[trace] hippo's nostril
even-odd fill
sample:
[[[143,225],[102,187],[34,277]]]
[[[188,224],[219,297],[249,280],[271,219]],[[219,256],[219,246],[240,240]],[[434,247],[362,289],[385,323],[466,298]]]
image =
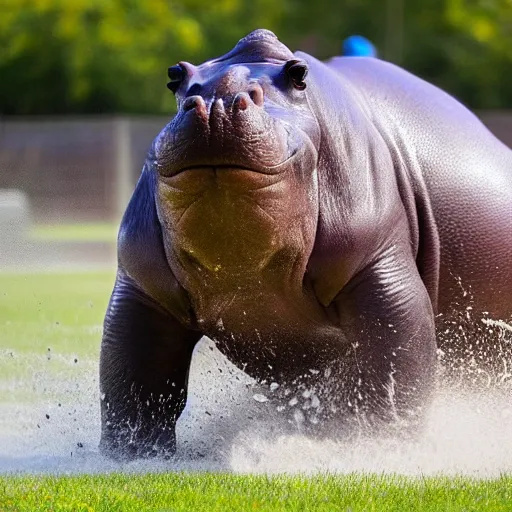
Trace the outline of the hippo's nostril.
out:
[[[248,93],[254,104],[260,107],[262,107],[264,102],[264,98],[263,91],[260,85],[256,84],[253,84],[250,88],[248,92]]]
[[[183,103],[183,109],[184,111],[188,111],[200,107],[198,108],[206,107],[205,103],[202,97],[198,95],[194,95],[186,98]]]
[[[200,97],[201,96],[195,95],[186,98],[183,103],[183,109],[186,111],[190,110],[197,107],[201,105],[202,101],[204,104],[204,100]]]
[[[251,99],[248,94],[244,92],[239,92],[236,96],[233,101],[233,111],[243,111],[247,109],[251,101]]]

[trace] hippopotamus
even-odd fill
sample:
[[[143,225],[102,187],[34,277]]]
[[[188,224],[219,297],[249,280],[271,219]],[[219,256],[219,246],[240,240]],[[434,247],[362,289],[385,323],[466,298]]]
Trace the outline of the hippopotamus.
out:
[[[174,455],[176,448],[175,424],[186,404],[189,370],[195,346],[203,336],[209,337],[229,360],[266,389],[286,416],[304,396],[310,401],[294,418],[313,434],[325,424],[343,426],[353,421],[371,435],[386,431],[416,434],[427,420],[438,377],[439,352],[458,354],[481,343],[489,343],[483,354],[493,353],[492,337],[512,314],[512,151],[490,133],[477,117],[450,95],[393,64],[374,58],[335,57],[325,63],[301,51],[294,53],[270,31],[256,30],[239,41],[229,53],[196,66],[184,61],[169,68],[169,88],[176,97],[178,111],[153,142],[121,224],[118,239],[118,272],[105,318],[100,360],[101,450],[116,459]],[[464,333],[452,347],[447,330],[457,331],[464,321]]]

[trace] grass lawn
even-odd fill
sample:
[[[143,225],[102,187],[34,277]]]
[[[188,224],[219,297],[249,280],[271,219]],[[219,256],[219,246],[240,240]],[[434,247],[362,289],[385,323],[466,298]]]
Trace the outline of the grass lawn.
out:
[[[23,274],[19,273],[0,273],[0,328],[2,332],[1,348],[35,354],[46,353],[48,348],[63,353],[76,353],[82,355],[90,355],[98,344],[98,327],[101,325],[114,280],[114,272],[104,272]]]
[[[115,242],[119,225],[115,223],[99,222],[97,223],[67,224],[48,224],[36,225],[31,229],[30,234],[31,238],[38,240],[67,241],[86,242]]]
[[[301,477],[212,474],[169,473],[140,475],[114,474],[94,476],[60,477],[11,477],[0,479],[0,510],[7,512],[11,511],[60,510],[85,511],[174,511],[298,511],[376,511],[416,511],[420,512],[461,511],[510,511],[512,507],[512,478],[504,477],[492,481],[439,478],[408,478],[395,476],[361,475]]]
[[[153,474],[112,473],[96,475],[66,476],[0,475],[0,512],[49,510],[88,511],[195,511],[278,510],[301,511],[512,511],[512,477],[505,476],[491,480],[478,480],[467,478],[408,478],[390,475],[325,475],[313,477],[240,475],[221,473],[159,473]],[[47,393],[30,386],[13,387],[8,383],[15,380],[36,382],[38,368],[57,374],[64,379],[73,370],[75,361],[85,362],[96,369],[103,317],[114,279],[114,272],[17,274],[0,273],[0,406],[13,402],[29,405],[43,399]],[[3,442],[0,431],[0,449]]]
[[[50,371],[62,375],[73,367],[74,362],[97,361],[101,336],[101,327],[107,304],[114,280],[114,272],[107,272],[22,274],[18,273],[0,273],[0,400],[12,400],[21,398],[34,401],[38,399],[29,386],[14,386],[6,384],[16,379],[23,380],[30,376],[32,379],[35,371]]]

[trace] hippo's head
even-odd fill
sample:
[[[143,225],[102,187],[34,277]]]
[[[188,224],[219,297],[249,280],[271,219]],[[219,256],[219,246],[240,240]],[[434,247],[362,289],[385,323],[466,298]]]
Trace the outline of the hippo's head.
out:
[[[176,96],[178,112],[157,138],[154,145],[155,165],[158,177],[157,207],[164,230],[164,238],[169,261],[175,273],[190,276],[191,270],[214,276],[257,273],[277,262],[282,252],[300,253],[305,265],[314,241],[318,211],[316,168],[320,129],[309,108],[306,93],[308,85],[308,64],[299,59],[269,31],[258,30],[243,38],[228,54],[196,66],[183,62],[169,68],[169,87]]]
[[[176,96],[178,113],[161,135],[156,146],[158,167],[161,176],[172,177],[186,170],[207,167],[224,167],[253,170],[265,174],[276,174],[292,163],[296,154],[306,151],[306,147],[316,135],[313,118],[308,111],[306,96],[308,66],[305,61],[295,58],[292,52],[278,40],[274,33],[264,30],[257,30],[241,40],[232,51],[222,57],[208,61],[197,67],[184,62],[171,67],[168,72],[170,80],[168,86]]]

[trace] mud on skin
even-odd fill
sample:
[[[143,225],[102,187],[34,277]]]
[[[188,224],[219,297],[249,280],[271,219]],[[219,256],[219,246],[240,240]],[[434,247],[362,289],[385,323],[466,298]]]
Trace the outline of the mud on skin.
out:
[[[122,222],[118,241],[119,269],[105,321],[100,364],[102,423],[101,449],[115,459],[174,454],[176,446],[175,425],[186,403],[189,368],[194,346],[206,334],[232,362],[261,383],[300,394],[310,389],[309,406],[323,393],[322,409],[298,419],[315,434],[327,423],[342,432],[353,417],[365,429],[382,431],[384,425],[401,434],[421,432],[436,387],[437,350],[464,355],[468,338],[450,348],[440,335],[464,306],[464,290],[471,289],[472,317],[476,326],[483,317],[508,322],[512,312],[512,151],[501,143],[468,110],[444,92],[397,67],[377,59],[336,57],[324,63],[302,52],[293,53],[269,31],[257,30],[243,39],[227,54],[197,66],[184,62],[169,68],[169,87],[177,97],[178,113],[156,138]],[[485,359],[494,357],[492,339]],[[282,392],[282,408],[292,399]]]

